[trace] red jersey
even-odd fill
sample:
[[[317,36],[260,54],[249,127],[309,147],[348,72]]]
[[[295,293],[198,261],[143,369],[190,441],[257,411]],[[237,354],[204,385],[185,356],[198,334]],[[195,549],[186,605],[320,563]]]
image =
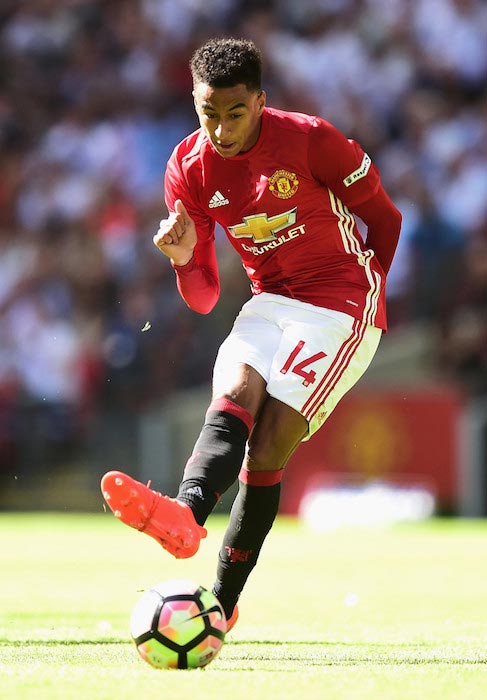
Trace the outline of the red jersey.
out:
[[[352,211],[375,196],[381,186],[378,171],[362,148],[320,117],[265,108],[258,140],[250,150],[228,159],[217,154],[202,128],[191,134],[176,147],[168,163],[165,179],[166,205],[173,212],[175,201],[181,199],[196,226],[198,239],[193,258],[187,265],[177,268],[178,277],[198,267],[205,275],[203,283],[200,278],[198,294],[219,289],[214,243],[215,221],[222,226],[230,242],[240,256],[250,281],[253,294],[270,292],[346,313],[372,325],[385,329],[385,275],[373,250],[366,247],[356,225]],[[188,295],[183,294],[191,307]]]

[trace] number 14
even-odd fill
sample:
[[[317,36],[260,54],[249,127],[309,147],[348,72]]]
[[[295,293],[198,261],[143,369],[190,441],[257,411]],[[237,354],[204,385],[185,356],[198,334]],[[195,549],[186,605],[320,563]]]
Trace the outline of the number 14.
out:
[[[311,364],[325,357],[327,354],[321,351],[297,363],[293,366],[294,362],[301,351],[305,344],[305,341],[300,340],[288,357],[280,371],[282,374],[286,374],[290,370],[295,374],[303,378],[303,385],[306,387],[315,382],[316,378],[316,372],[312,370],[305,371],[305,368]]]

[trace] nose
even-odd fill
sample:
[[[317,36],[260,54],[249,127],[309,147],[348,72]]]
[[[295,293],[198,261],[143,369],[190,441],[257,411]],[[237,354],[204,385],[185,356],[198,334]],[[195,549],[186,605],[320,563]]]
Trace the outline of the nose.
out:
[[[227,136],[230,132],[229,125],[228,127],[228,122],[221,121],[216,128],[214,134],[215,132],[215,137],[220,141],[224,140],[225,136]]]

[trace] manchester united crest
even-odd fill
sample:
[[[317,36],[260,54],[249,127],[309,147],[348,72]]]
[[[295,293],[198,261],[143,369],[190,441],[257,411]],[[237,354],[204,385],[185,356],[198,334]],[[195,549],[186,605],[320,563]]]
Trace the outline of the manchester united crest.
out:
[[[274,174],[268,179],[269,189],[275,197],[283,199],[288,199],[294,195],[298,189],[299,181],[296,176],[296,174],[286,170],[281,169],[274,172]]]

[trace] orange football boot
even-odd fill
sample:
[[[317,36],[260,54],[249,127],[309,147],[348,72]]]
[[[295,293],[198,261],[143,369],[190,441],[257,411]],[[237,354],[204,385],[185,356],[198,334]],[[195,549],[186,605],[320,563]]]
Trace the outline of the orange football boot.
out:
[[[235,605],[234,609],[231,616],[230,617],[227,621],[227,628],[226,633],[230,632],[232,630],[236,623],[238,619],[239,615],[239,610],[237,605]]]
[[[152,537],[161,544],[163,548],[177,558],[188,558],[194,555],[198,550],[201,540],[207,536],[207,530],[196,523],[193,513],[188,505],[153,490],[124,473],[117,471],[110,471],[104,475],[101,481],[101,490],[108,505],[116,517],[126,524]]]

